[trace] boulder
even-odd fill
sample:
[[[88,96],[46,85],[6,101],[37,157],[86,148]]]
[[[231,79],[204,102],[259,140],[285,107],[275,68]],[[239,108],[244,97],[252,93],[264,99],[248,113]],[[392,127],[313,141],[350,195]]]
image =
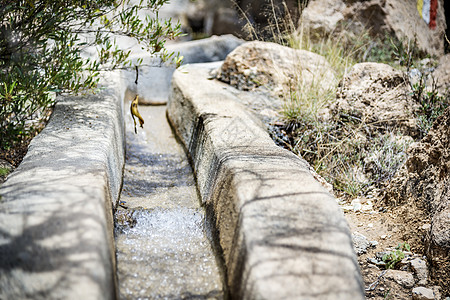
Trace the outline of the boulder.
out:
[[[275,11],[277,19],[283,19],[289,10],[289,17],[294,17],[298,16],[298,7],[297,0],[274,0],[270,1],[264,0],[175,0],[161,7],[160,16],[164,18],[171,18],[180,20],[181,25],[184,32],[188,33],[188,37],[192,37],[192,33],[203,34],[207,36],[213,35],[232,34],[241,37],[245,37],[249,36],[248,28],[252,28],[252,32],[258,32],[258,37],[270,23],[274,23],[273,12]]]
[[[417,9],[416,5],[416,1],[404,0],[374,0],[366,1],[344,0],[311,0],[307,7],[303,11],[301,19],[304,27],[318,34],[330,34],[335,31],[339,22],[346,26],[346,30],[350,30],[354,33],[359,34],[363,28],[369,30],[372,34],[384,37],[386,33],[394,34],[399,40],[416,40],[418,47],[422,50],[430,54],[439,56],[444,54],[444,41],[443,37],[446,29],[446,24],[443,6],[443,0],[439,0],[436,21],[436,27],[432,30],[422,18]]]
[[[334,86],[336,78],[334,72],[324,57],[308,51],[302,50],[298,50],[272,43],[266,42],[255,41],[245,43],[237,48],[228,55],[218,73],[217,78],[241,90],[253,90],[262,87],[270,90],[276,94],[286,94],[291,90],[295,90],[299,87],[310,86],[315,84],[319,85],[324,89],[330,89]]]
[[[129,71],[125,71],[124,74],[127,84],[127,92],[124,100],[130,100],[134,98],[137,93],[139,96],[139,103],[145,105],[161,105],[166,103],[169,95],[170,85],[175,66],[166,65],[161,63],[160,59],[152,57],[149,53],[138,52],[132,55],[133,60],[143,59],[143,65],[139,67],[137,78],[135,69]],[[224,60],[227,55],[235,48],[245,41],[231,35],[225,35],[223,36],[214,36],[205,39],[178,43],[172,44],[168,44],[166,47],[169,52],[179,53],[183,58],[183,64],[194,63],[212,62]]]
[[[438,65],[434,72],[433,71],[432,75],[436,82],[438,90],[441,94],[445,94],[449,92],[450,92],[450,54],[448,54],[440,58]]]
[[[311,32],[318,35],[329,34],[336,30],[336,29],[341,21],[342,23],[345,19],[344,12],[347,6],[343,0],[312,0],[308,5],[303,11],[301,21],[303,26]]]
[[[167,45],[168,51],[179,52],[183,57],[183,64],[194,63],[199,63],[221,61],[225,59],[227,55],[240,45],[244,43],[244,40],[238,38],[230,34],[219,36],[214,36],[204,39]]]
[[[404,134],[414,136],[418,133],[414,112],[417,110],[417,105],[409,96],[410,90],[409,86],[405,81],[402,72],[396,70],[388,65],[379,63],[360,63],[353,66],[340,83],[338,89],[336,102],[331,105],[332,115],[339,116],[343,118],[356,119],[367,124],[372,124],[374,128],[383,128],[387,126],[400,131]]]

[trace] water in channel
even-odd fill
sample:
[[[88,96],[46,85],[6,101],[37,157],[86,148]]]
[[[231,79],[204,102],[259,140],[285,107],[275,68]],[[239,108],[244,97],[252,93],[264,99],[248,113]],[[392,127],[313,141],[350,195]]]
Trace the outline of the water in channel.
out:
[[[120,198],[126,208],[120,206],[116,211],[116,222],[115,235],[119,289],[120,299],[223,299],[224,295],[220,272],[207,230],[204,210],[200,205],[192,171],[182,147],[176,140],[166,119],[165,106],[138,106],[145,121],[144,129],[138,127],[138,133],[134,134],[134,126],[129,111],[126,117],[126,132],[127,148],[123,187]]]

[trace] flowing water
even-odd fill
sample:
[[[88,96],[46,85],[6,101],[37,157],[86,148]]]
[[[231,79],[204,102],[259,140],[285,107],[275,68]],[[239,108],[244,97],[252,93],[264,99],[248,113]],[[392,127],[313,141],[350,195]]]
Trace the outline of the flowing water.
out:
[[[144,129],[138,127],[138,133],[134,134],[134,126],[130,114],[126,114],[126,132],[127,148],[123,187],[120,200],[125,203],[116,210],[116,227],[115,231],[118,279],[120,299],[223,299],[224,295],[221,274],[212,246],[204,211],[200,204],[192,171],[183,149],[174,137],[165,115],[166,106],[140,106],[139,109],[145,121]]]

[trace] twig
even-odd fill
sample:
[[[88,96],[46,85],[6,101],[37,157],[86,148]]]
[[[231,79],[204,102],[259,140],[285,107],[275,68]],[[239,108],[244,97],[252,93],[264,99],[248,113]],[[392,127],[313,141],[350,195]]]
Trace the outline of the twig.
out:
[[[370,284],[368,288],[364,289],[367,291],[371,291],[375,290],[379,283],[382,276],[384,276],[387,271],[388,270],[384,270],[378,277],[376,281],[375,281],[371,284]]]
[[[138,84],[138,80],[139,74],[138,67],[136,64],[135,68],[136,72],[136,77],[135,82],[136,86]]]

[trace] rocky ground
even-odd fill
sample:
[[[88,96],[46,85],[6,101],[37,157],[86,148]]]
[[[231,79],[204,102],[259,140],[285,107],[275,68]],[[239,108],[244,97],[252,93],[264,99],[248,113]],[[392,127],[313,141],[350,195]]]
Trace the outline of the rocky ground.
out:
[[[0,184],[6,180],[7,175],[15,169],[19,165],[26,153],[31,139],[28,140],[16,145],[17,146],[7,149],[1,149],[0,154]]]
[[[365,284],[367,299],[411,299],[412,294],[419,293],[434,296],[420,297],[413,299],[441,299],[441,290],[436,281],[431,280],[427,264],[427,258],[424,254],[424,246],[423,238],[430,226],[426,218],[414,217],[410,214],[414,213],[421,215],[419,211],[412,212],[390,207],[374,207],[371,203],[379,203],[381,199],[373,198],[371,199],[357,199],[361,201],[353,201],[353,205],[346,203],[341,204],[350,227],[361,270]],[[396,264],[394,269],[387,269],[382,257],[390,252],[396,252],[399,243],[411,245],[410,251],[403,247],[401,251],[405,257]]]
[[[450,110],[436,121],[428,136],[417,125],[416,114],[421,109],[418,102],[411,98],[411,86],[405,83],[405,73],[383,64],[358,64],[342,80],[334,103],[321,112],[322,123],[337,117],[341,123],[350,120],[360,120],[377,126],[360,127],[354,132],[364,147],[357,146],[354,151],[369,147],[373,137],[389,128],[395,130],[399,140],[415,141],[408,150],[403,165],[389,181],[350,198],[335,190],[335,195],[349,223],[365,284],[367,299],[450,299],[450,207],[449,140]],[[335,75],[323,58],[313,53],[255,43],[252,47],[233,53],[218,72],[212,76],[243,90],[265,92],[243,96],[241,100],[261,116],[271,130],[275,141],[282,146],[295,151],[299,133],[283,120],[279,112],[286,105],[278,98],[291,89],[293,80],[303,79],[301,86],[310,86],[317,74],[328,80],[325,85],[334,85]],[[312,2],[304,12],[303,20],[306,27],[321,34],[333,33],[339,22],[347,22],[356,28],[369,25],[381,34],[388,31],[395,32],[398,37],[416,38],[420,48],[441,57],[433,72],[440,93],[444,94],[450,81],[450,55],[444,56],[441,38],[445,29],[442,10],[438,12],[438,28],[431,31],[426,24],[412,13],[417,13],[412,1],[346,1],[317,0]],[[186,18],[186,26],[193,26],[195,21],[214,20],[211,27],[204,30],[205,34],[222,33],[224,20],[219,20],[226,10],[232,17],[233,31],[240,31],[239,16],[232,8],[216,5],[211,14],[204,1],[196,1],[201,9],[182,10],[192,12]],[[25,153],[28,144],[24,143],[15,149],[9,149],[0,153],[0,168],[11,170],[16,167]],[[357,175],[363,181],[372,175],[358,170]],[[317,175],[326,187],[331,191],[331,185]],[[0,184],[6,176],[0,172]],[[367,166],[374,163],[369,156]],[[392,269],[387,268],[386,264],[393,264]],[[267,86],[272,95],[267,96]],[[310,130],[313,136],[317,131]]]

